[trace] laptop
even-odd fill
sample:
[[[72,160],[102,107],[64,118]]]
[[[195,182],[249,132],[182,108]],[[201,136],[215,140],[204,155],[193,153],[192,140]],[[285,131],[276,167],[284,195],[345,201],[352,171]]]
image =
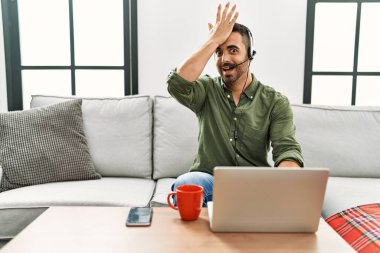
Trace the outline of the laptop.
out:
[[[217,232],[316,232],[319,224],[329,172],[328,168],[283,168],[257,167],[215,167],[214,172],[213,201],[207,203],[211,230]]]

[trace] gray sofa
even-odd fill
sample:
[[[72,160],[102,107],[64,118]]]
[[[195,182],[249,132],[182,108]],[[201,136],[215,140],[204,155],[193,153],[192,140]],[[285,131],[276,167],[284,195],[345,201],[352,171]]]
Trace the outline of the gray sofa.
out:
[[[194,157],[197,146],[198,124],[194,114],[171,98],[159,96],[131,96],[122,98],[83,98],[82,108],[84,127],[91,155],[97,171],[103,176],[101,180],[61,182],[24,187],[0,193],[0,239],[11,239],[23,228],[50,206],[82,205],[91,206],[165,206],[167,196],[174,178],[188,171]],[[296,135],[302,148],[306,166],[331,168],[322,216],[326,217],[343,210],[357,205],[380,202],[380,164],[378,160],[380,153],[380,108],[334,107],[302,105],[292,105],[297,130]],[[31,107],[38,107],[64,101],[73,97],[38,96],[32,98]]]

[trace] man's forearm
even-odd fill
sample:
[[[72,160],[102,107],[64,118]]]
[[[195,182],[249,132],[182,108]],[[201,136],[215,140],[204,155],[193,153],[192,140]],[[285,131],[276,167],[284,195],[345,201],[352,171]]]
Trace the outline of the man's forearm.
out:
[[[187,59],[185,61],[177,70],[177,72],[181,77],[190,82],[197,80],[203,71],[207,63],[216,49],[219,45],[215,42],[212,40],[208,40],[200,49]]]

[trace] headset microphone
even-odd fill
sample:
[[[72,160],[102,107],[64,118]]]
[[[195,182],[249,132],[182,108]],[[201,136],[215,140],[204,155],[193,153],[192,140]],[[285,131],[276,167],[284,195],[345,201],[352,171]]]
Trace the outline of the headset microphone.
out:
[[[249,57],[249,58],[242,62],[238,64],[228,63],[223,64],[222,69],[226,70],[233,69],[242,64],[248,61],[253,59],[253,57]]]

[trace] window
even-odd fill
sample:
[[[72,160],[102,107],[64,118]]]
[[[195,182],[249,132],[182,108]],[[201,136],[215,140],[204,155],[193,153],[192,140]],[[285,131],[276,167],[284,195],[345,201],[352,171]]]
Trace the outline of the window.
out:
[[[305,61],[304,103],[331,105],[361,105],[365,106],[380,105],[380,46],[380,36],[378,30],[380,26],[380,1],[362,0],[342,0],[330,1],[308,0],[306,48]]]
[[[70,0],[17,0],[2,0],[8,96],[8,110],[23,110],[29,107],[30,96],[34,94],[94,96],[124,96],[138,93],[137,30],[137,0],[82,0],[78,1]]]

